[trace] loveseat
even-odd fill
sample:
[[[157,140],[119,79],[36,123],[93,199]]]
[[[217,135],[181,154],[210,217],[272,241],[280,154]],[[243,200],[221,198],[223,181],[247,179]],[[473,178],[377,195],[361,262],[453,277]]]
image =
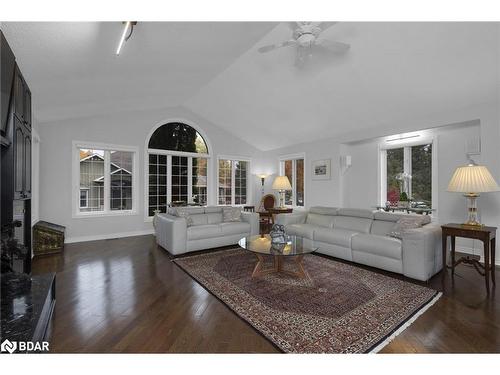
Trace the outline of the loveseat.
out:
[[[309,211],[297,212],[289,214],[280,214],[276,216],[276,223],[284,225],[288,234],[297,235],[311,239],[318,248],[317,252],[331,256],[389,271],[399,273],[411,278],[424,281],[428,280],[442,268],[441,233],[440,226],[430,222],[430,216],[380,212],[374,212],[370,210],[327,207],[311,207]],[[422,223],[421,227],[402,231],[399,238],[392,237],[396,223],[402,218],[407,218],[411,216]]]
[[[174,255],[200,250],[235,244],[242,238],[246,236],[259,234],[259,214],[250,212],[241,212],[239,221],[224,222],[222,205],[209,207],[184,207],[179,211],[188,216],[177,216],[175,209],[165,213],[156,214],[154,221],[156,240],[157,244],[165,249]]]

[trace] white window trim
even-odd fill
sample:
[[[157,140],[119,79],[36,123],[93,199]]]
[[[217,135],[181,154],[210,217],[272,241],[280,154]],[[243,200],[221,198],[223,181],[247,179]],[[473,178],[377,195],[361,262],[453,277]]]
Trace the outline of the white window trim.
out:
[[[215,175],[212,155],[211,153],[213,149],[211,142],[204,130],[195,123],[188,119],[179,117],[173,117],[164,119],[156,123],[145,138],[144,149],[144,208],[144,222],[152,222],[154,218],[149,216],[149,153],[168,155],[182,156],[201,157],[208,158],[207,167],[207,205],[211,205],[214,204],[212,197],[214,196],[213,190],[214,190],[215,178],[213,178]],[[208,149],[208,154],[195,153],[156,149],[150,149],[148,146],[151,137],[157,129],[166,124],[175,123],[182,123],[192,127],[201,135]],[[171,184],[167,184],[167,200],[171,195]],[[171,164],[169,161],[167,173],[171,177]]]
[[[438,193],[439,195],[438,186],[438,135],[413,141],[399,142],[390,145],[383,143],[379,144],[379,179],[378,183],[379,187],[379,203],[382,207],[387,200],[387,150],[400,148],[404,148],[404,171],[411,173],[411,157],[409,157],[410,148],[414,146],[419,146],[427,144],[432,144],[432,180],[431,184],[432,198],[432,209],[437,210],[432,213],[433,220],[438,220]],[[411,193],[411,185],[410,187],[410,195]]]
[[[221,205],[219,202],[219,160],[242,161],[247,162],[247,177],[246,179],[247,183],[246,189],[247,193],[246,198],[246,203],[235,205],[235,168],[233,163],[231,163],[231,206],[236,206],[241,207],[251,205],[253,201],[252,186],[250,179],[251,175],[252,159],[248,157],[239,156],[233,155],[217,155],[216,172],[216,205]]]
[[[87,188],[80,188],[80,193],[79,206],[80,210],[82,208],[88,208],[88,197],[89,189]],[[86,202],[85,206],[82,206],[81,203],[81,195],[82,191],[86,193],[85,202]]]
[[[295,154],[280,155],[279,160],[279,175],[282,176],[284,175],[284,162],[288,160],[293,160],[292,173],[292,177],[293,181],[290,181],[292,185],[293,190],[292,191],[292,198],[293,204],[284,206],[296,209],[306,208],[306,182],[307,170],[306,153],[297,153]],[[304,169],[303,176],[304,174],[304,196],[303,198],[304,202],[303,206],[298,206],[296,200],[297,196],[295,179],[296,181],[296,160],[303,159]]]
[[[91,218],[113,216],[125,216],[136,215],[138,212],[138,173],[139,169],[138,157],[139,149],[135,146],[128,146],[86,141],[72,141],[72,156],[73,160],[72,177],[72,182],[73,186],[72,193],[72,218]],[[80,212],[80,169],[79,150],[82,149],[94,149],[108,151],[116,151],[131,152],[133,157],[132,166],[132,210],[110,210],[110,183],[109,179],[110,165],[107,159],[109,154],[105,152],[104,195],[104,211]]]
[[[172,156],[187,157],[188,159],[188,203],[192,203],[192,158],[203,158],[207,159],[207,205],[210,205],[209,196],[211,175],[211,156],[208,154],[183,152],[177,151],[154,149],[146,149],[145,155],[144,166],[145,183],[144,186],[145,190],[144,207],[145,222],[152,222],[153,217],[149,215],[149,154],[162,155],[167,155],[167,202],[171,202],[172,190],[171,176],[172,160]]]

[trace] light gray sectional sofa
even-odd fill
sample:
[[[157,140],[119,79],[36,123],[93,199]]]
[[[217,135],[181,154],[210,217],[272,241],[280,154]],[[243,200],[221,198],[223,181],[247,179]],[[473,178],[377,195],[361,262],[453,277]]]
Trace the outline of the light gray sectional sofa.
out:
[[[259,234],[259,216],[257,213],[245,212],[241,212],[241,221],[229,222],[223,222],[223,208],[219,206],[211,207],[183,207],[182,210],[188,213],[193,222],[189,227],[186,218],[167,214],[158,214],[155,218],[156,243],[174,255],[200,250],[235,244],[242,238],[246,236]]]
[[[350,261],[402,274],[408,277],[419,280],[426,281],[440,270],[442,265],[441,238],[441,226],[429,222],[431,217],[419,215],[419,219],[426,222],[421,228],[411,229],[403,232],[402,239],[389,236],[400,217],[408,217],[407,214],[380,212],[374,212],[370,210],[326,207],[313,207],[308,211],[277,215],[275,223],[284,225],[287,233],[305,237],[314,241],[315,245],[319,247],[318,252],[324,254]]]

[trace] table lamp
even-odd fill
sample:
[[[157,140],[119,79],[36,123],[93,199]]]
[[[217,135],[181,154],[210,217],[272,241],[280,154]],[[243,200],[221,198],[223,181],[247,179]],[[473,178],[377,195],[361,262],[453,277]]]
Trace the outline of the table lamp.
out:
[[[274,190],[278,190],[280,195],[280,208],[284,208],[284,197],[285,191],[291,191],[292,187],[289,180],[287,176],[277,176],[274,181],[272,185],[272,189]]]
[[[482,226],[478,219],[477,199],[482,192],[490,192],[499,191],[500,189],[493,177],[486,167],[477,165],[471,161],[468,166],[459,167],[456,169],[449,183],[447,191],[454,192],[462,192],[468,201],[468,217],[467,222],[463,225],[470,226]]]

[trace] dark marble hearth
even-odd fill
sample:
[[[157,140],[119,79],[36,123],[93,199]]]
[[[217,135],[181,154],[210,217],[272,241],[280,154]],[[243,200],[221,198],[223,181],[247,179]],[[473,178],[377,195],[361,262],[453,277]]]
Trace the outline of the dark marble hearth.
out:
[[[1,334],[0,341],[7,339],[11,341],[46,341],[48,328],[55,302],[55,273],[50,273],[41,275],[31,276],[24,274],[11,273],[2,275],[1,280]]]

